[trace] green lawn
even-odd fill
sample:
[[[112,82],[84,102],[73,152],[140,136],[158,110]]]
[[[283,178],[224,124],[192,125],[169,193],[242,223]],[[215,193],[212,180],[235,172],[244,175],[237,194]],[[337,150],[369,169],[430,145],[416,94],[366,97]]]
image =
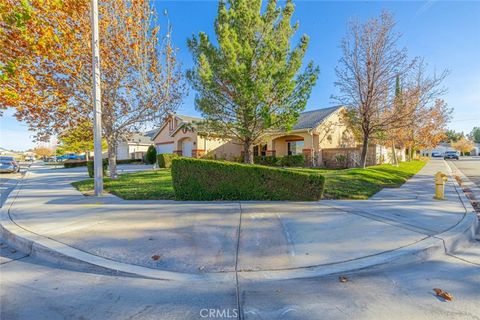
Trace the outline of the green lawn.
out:
[[[324,198],[335,199],[366,199],[382,189],[386,187],[399,187],[422,168],[426,162],[422,161],[414,161],[410,162],[403,162],[397,167],[387,164],[369,167],[365,169],[358,168],[339,170],[304,168],[292,168],[288,170],[300,171],[324,175],[326,180],[325,187]],[[104,179],[104,186],[105,190],[122,198],[128,200],[167,199],[174,199],[174,195],[170,170],[168,169],[162,169],[160,170],[121,174],[117,180]],[[72,183],[78,190],[85,193],[90,193],[93,189],[93,179],[90,179]]]
[[[118,179],[114,180],[107,178],[104,179],[104,190],[127,200],[142,200],[165,199],[174,199],[174,193],[172,183],[171,174],[169,169],[160,169],[162,170],[150,171],[146,171],[121,174]],[[89,193],[93,190],[93,179],[84,180],[72,183],[72,185],[82,192]]]
[[[373,195],[385,187],[399,187],[422,168],[426,162],[422,161],[414,161],[410,162],[401,162],[398,167],[387,164],[368,167],[364,169],[357,168],[340,170],[304,169],[295,169],[307,172],[317,172],[325,176],[325,185],[324,198],[335,199],[366,199]]]

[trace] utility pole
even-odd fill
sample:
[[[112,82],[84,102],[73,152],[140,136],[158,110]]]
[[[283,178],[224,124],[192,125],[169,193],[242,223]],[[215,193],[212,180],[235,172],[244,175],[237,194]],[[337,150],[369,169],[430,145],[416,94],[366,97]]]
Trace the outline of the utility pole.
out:
[[[95,196],[101,196],[103,192],[103,177],[102,140],[102,132],[101,119],[102,115],[101,104],[100,70],[99,36],[98,27],[98,0],[92,0],[91,16],[92,30],[92,64],[93,84],[94,120],[93,128],[94,132],[94,190]]]

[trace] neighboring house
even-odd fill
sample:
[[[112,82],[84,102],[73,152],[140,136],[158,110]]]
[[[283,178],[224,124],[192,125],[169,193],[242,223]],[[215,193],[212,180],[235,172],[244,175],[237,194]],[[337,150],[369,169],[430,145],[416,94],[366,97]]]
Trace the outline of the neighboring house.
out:
[[[0,155],[3,156],[10,156],[17,157],[20,155],[16,152],[14,152],[0,147]]]
[[[117,148],[117,160],[136,159],[143,159],[149,147],[154,144],[152,140],[148,135],[140,133],[134,133],[126,140],[118,143]]]
[[[474,156],[480,156],[480,143],[475,143],[474,146],[473,150],[471,151],[471,155]]]
[[[300,114],[297,122],[290,131],[273,131],[265,135],[263,142],[253,147],[254,156],[280,156],[303,154],[306,160],[306,164],[310,166],[338,166],[338,155],[344,155],[348,163],[341,165],[356,166],[360,155],[360,148],[356,143],[352,132],[344,120],[346,115],[345,107],[337,106],[304,112]],[[158,153],[175,153],[187,157],[206,157],[231,160],[243,156],[243,145],[237,141],[216,136],[207,136],[197,131],[196,123],[200,122],[204,119],[170,113],[166,118],[159,129],[153,137],[154,143]],[[389,161],[378,153],[386,152],[387,148],[382,149],[374,145],[369,148],[368,164],[370,165]],[[400,162],[404,157],[404,153],[400,148],[397,152]]]
[[[443,142],[434,148],[426,149],[421,150],[420,153],[422,156],[426,156],[428,157],[432,155],[432,153],[438,153],[443,155],[446,151],[455,151],[455,149],[448,143]]]
[[[425,149],[420,152],[422,156],[431,156],[432,153],[435,152],[439,153],[443,155],[446,151],[455,151],[457,150],[453,148],[450,143],[440,143],[439,145],[434,148],[430,149]],[[480,143],[475,143],[473,148],[470,152],[470,155],[475,156],[480,155]]]
[[[165,119],[153,138],[157,153],[175,153],[187,157],[193,157],[200,158],[208,155],[215,158],[232,159],[239,156],[241,151],[242,145],[231,140],[218,137],[207,137],[198,133],[196,123],[200,122],[204,119],[176,114],[170,114]]]

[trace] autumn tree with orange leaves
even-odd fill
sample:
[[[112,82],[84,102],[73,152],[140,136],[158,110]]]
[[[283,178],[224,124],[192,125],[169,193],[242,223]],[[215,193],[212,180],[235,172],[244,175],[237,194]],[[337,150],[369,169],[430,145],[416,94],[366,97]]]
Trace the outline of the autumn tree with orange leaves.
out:
[[[15,108],[17,120],[26,122],[40,139],[64,132],[92,118],[92,81],[90,0],[55,1],[51,0],[35,0],[25,1],[8,0],[0,3],[0,17],[2,50],[0,54],[0,109]],[[170,28],[160,37],[156,13],[148,0],[105,0],[99,2],[100,53],[102,104],[102,130],[108,145],[109,168],[111,178],[116,178],[116,143],[149,123],[157,123],[166,112],[174,111],[180,102],[184,89],[182,75],[176,61],[176,49],[171,45]]]
[[[469,152],[471,152],[474,148],[474,143],[471,141],[463,137],[457,141],[452,143],[452,147],[456,150],[460,152],[461,152],[462,155],[464,155]]]

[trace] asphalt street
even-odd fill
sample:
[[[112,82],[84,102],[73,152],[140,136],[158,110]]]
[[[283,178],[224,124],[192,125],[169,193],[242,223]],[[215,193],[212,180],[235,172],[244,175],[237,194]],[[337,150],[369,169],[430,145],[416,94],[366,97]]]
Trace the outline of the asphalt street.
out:
[[[480,156],[476,156],[478,157],[462,157],[457,161],[452,161],[456,167],[460,170],[474,183],[479,187],[480,187]]]

